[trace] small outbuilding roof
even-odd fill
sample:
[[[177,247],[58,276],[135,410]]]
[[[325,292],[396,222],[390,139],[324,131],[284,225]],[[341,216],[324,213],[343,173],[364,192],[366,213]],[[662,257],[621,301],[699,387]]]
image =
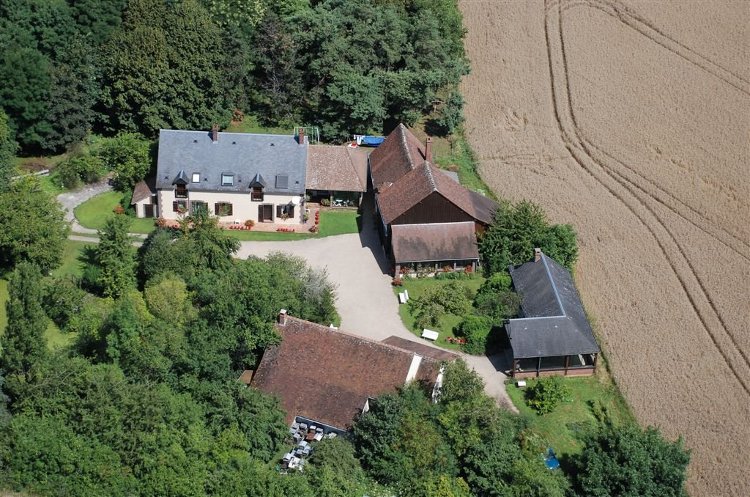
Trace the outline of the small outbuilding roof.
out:
[[[368,153],[365,149],[358,147],[323,145],[311,145],[309,149],[307,179],[307,188],[313,190],[323,190],[353,192],[365,192],[367,188],[367,163]]]
[[[566,269],[537,249],[535,260],[509,269],[515,289],[521,295],[523,318],[509,320],[506,327],[515,359],[598,353],[600,351],[571,275]]]
[[[414,224],[392,225],[392,247],[394,258],[396,264],[415,263],[433,261],[451,261],[478,260],[479,256],[474,223],[469,221],[467,222],[423,224]]]
[[[212,133],[207,131],[164,130],[160,131],[157,167],[156,188],[171,189],[176,181],[187,186],[188,190],[203,191],[240,192],[249,191],[251,180],[255,177],[265,178],[269,183],[265,185],[266,193],[303,194],[305,190],[308,148],[307,140],[300,144],[294,135],[277,135],[217,132],[217,141],[212,140]],[[286,188],[281,188],[274,179],[278,175],[288,177]]]
[[[131,205],[134,205],[138,202],[146,199],[156,194],[155,183],[155,177],[150,177],[137,183],[134,188],[131,201]]]
[[[394,391],[411,379],[434,384],[439,373],[439,362],[410,351],[350,334],[321,325],[288,316],[282,315],[276,327],[282,338],[281,344],[267,348],[252,380],[252,386],[279,398],[290,422],[298,415],[343,429],[351,425],[354,419],[362,410],[368,398]]]

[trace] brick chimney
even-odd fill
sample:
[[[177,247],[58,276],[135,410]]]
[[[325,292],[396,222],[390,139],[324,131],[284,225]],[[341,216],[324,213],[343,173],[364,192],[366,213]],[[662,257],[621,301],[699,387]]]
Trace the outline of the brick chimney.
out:
[[[300,127],[298,131],[298,141],[299,145],[303,145],[305,142],[305,129],[302,127]]]
[[[542,252],[540,248],[535,248],[534,251],[534,262],[538,262],[541,260]]]
[[[428,136],[426,139],[425,148],[425,160],[428,162],[432,163],[433,158],[432,155],[432,138]]]
[[[287,314],[287,310],[282,308],[279,312],[277,321],[279,326],[285,326],[286,324]]]
[[[213,143],[217,143],[218,141],[219,126],[218,123],[214,123],[211,130],[211,138]]]

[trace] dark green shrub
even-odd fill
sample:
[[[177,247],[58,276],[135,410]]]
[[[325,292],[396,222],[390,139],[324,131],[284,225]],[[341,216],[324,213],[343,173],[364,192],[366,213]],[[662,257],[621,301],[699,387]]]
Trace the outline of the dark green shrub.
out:
[[[73,189],[83,184],[93,183],[99,181],[103,176],[105,172],[103,163],[98,157],[91,155],[85,154],[73,157],[61,163],[56,169],[56,178],[59,184],[66,188]]]
[[[513,291],[511,287],[512,283],[509,273],[506,271],[493,274],[482,284],[475,297],[473,303],[474,307],[479,314],[486,316],[492,320],[495,324],[499,324],[506,319],[512,318],[518,315],[521,300],[519,295]]]
[[[72,316],[80,312],[86,295],[85,291],[81,289],[76,279],[72,277],[66,277],[51,281],[46,288],[43,300],[43,305],[46,313],[49,318],[62,329],[64,330]]]
[[[466,342],[463,347],[464,351],[470,354],[479,355],[484,354],[486,350],[487,339],[492,327],[492,321],[486,317],[482,316],[469,315],[460,323],[456,331],[456,335],[466,338]]]
[[[559,403],[568,399],[571,394],[570,388],[566,385],[561,377],[557,376],[543,378],[536,381],[526,390],[525,395],[527,405],[541,414],[545,414],[553,411]]]

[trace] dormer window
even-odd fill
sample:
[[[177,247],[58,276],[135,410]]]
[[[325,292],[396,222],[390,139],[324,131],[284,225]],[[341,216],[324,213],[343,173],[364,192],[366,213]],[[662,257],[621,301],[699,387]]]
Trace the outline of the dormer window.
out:
[[[234,184],[234,175],[232,174],[227,174],[225,173],[221,175],[221,185],[224,186],[233,186]]]
[[[263,201],[264,199],[263,188],[261,187],[252,187],[251,192],[251,201]]]
[[[200,181],[200,173],[192,173],[192,183],[199,183]]]
[[[187,187],[184,185],[177,184],[175,188],[175,197],[178,198],[187,198],[188,194]]]

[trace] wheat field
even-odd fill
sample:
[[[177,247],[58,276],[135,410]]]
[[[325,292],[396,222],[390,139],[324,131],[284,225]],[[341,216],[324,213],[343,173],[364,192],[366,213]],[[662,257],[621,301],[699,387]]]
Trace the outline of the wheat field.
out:
[[[480,162],[480,175],[498,195],[514,200],[529,199],[543,205],[553,221],[573,224],[579,236],[580,256],[575,275],[587,310],[595,317],[599,335],[617,381],[641,424],[659,426],[670,439],[682,435],[692,452],[688,488],[694,496],[750,496],[746,462],[750,453],[750,150],[750,4],[744,1],[558,0],[461,0],[472,72],[463,83],[468,136]]]

